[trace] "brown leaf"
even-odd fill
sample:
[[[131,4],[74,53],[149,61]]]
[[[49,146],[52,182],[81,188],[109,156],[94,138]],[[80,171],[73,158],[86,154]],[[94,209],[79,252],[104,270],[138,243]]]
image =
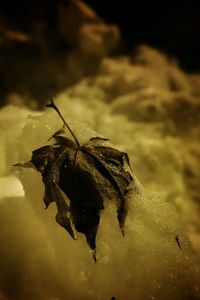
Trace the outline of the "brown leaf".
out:
[[[48,106],[54,108],[62,118],[65,127],[67,127],[73,135],[74,141],[66,137],[64,128],[53,135],[54,145],[45,146],[33,151],[31,162],[42,175],[43,181],[45,185],[45,190],[44,201],[47,208],[51,202],[56,202],[57,210],[56,221],[67,230],[70,235],[75,239],[76,235],[76,231],[83,233],[90,247],[93,251],[93,256],[95,260],[96,236],[101,212],[104,208],[104,201],[107,199],[115,202],[117,209],[117,216],[122,233],[124,234],[124,225],[127,212],[127,202],[133,189],[133,178],[131,174],[125,166],[130,166],[127,154],[111,147],[104,146],[105,141],[110,140],[99,137],[93,137],[85,144],[81,145],[63,118],[53,101]]]

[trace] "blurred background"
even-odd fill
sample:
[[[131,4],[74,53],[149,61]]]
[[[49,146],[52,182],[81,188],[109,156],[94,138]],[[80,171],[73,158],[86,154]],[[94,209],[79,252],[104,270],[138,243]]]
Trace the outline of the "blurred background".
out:
[[[0,87],[1,105],[8,102],[7,93],[18,92],[28,98],[26,105],[41,109],[45,100],[64,87],[77,81],[83,76],[94,73],[98,68],[100,62],[104,56],[124,54],[133,55],[137,52],[138,45],[146,44],[163,52],[173,59],[177,60],[179,64],[185,71],[194,73],[200,71],[200,20],[199,16],[200,2],[194,0],[177,2],[171,1],[142,1],[86,0],[82,2],[74,0],[43,1],[18,1],[2,0],[0,4]],[[38,103],[34,104],[31,97],[37,98]]]

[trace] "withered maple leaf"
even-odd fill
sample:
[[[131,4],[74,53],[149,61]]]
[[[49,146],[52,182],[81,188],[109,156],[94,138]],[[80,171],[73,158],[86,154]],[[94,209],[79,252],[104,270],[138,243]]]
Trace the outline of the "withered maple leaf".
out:
[[[63,121],[64,125],[62,129],[56,132],[52,137],[55,142],[53,145],[47,145],[33,151],[32,154],[31,164],[41,173],[45,188],[44,201],[47,208],[51,202],[56,202],[57,210],[56,221],[75,239],[76,231],[83,233],[86,237],[87,242],[92,250],[96,262],[96,256],[95,252],[96,246],[96,236],[99,223],[101,210],[104,210],[104,202],[106,199],[115,201],[117,209],[117,218],[123,235],[124,233],[124,226],[127,213],[127,202],[133,189],[133,179],[130,169],[129,159],[127,154],[107,145],[109,139],[98,137],[93,137],[84,144],[80,144],[77,138],[69,126],[64,119],[53,100],[46,106],[53,108],[59,115]],[[69,130],[74,140],[69,139],[65,134],[65,127]]]

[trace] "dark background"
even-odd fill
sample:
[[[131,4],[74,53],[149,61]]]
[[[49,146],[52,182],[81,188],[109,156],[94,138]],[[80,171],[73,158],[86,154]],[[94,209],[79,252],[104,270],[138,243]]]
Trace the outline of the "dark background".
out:
[[[123,51],[128,51],[138,44],[145,43],[155,47],[164,51],[170,55],[178,58],[182,67],[188,71],[200,71],[200,65],[200,5],[199,1],[190,0],[186,1],[162,1],[108,0],[86,0],[85,2],[95,9],[96,11],[106,22],[118,24],[124,37],[124,42]],[[41,18],[46,18],[50,27],[56,25],[56,13],[59,3],[66,3],[69,1],[57,0],[59,1],[37,0],[18,1],[4,0],[0,2],[0,17],[4,16],[9,17],[12,23],[20,29],[30,31],[32,22],[36,21]]]
[[[200,9],[199,1],[133,1],[123,0],[125,1],[103,0],[99,1],[87,0],[88,3],[95,8],[98,12],[106,21],[115,23],[119,25],[126,40],[128,49],[136,44],[146,43],[158,48],[159,48],[172,55],[178,56],[183,67],[188,70],[200,70]]]

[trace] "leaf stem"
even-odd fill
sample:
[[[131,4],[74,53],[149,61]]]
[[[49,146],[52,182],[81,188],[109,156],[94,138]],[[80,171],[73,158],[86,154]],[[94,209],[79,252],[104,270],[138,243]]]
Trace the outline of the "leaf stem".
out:
[[[66,126],[69,131],[74,139],[78,147],[80,147],[80,144],[77,138],[67,123],[64,118],[55,104],[54,100],[52,99],[50,99],[50,103],[45,106],[48,107],[49,107],[54,109],[58,114],[62,120],[64,124],[64,126]]]

